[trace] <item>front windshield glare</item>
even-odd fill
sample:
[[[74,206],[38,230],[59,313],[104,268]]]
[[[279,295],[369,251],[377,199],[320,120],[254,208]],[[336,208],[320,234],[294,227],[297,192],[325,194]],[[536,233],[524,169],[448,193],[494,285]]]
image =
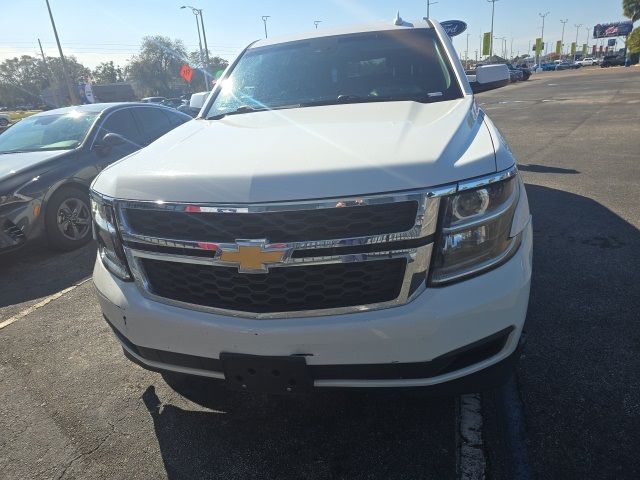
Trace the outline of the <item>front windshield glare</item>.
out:
[[[459,98],[462,94],[449,62],[434,31],[429,29],[410,29],[323,37],[249,49],[241,58],[229,76],[221,82],[220,89],[207,115],[208,119],[235,113],[246,113],[263,109],[291,108],[342,103],[359,103],[381,101],[408,101],[431,102]]]
[[[82,113],[74,111],[68,113],[41,115],[25,118],[9,129],[0,136],[0,153],[6,153],[30,151],[60,150],[73,149],[82,143],[98,114],[94,113]]]

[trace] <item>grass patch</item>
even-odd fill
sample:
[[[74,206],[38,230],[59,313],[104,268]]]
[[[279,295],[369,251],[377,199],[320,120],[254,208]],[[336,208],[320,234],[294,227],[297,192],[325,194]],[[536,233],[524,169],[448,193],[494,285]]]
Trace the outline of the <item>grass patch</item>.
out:
[[[40,110],[35,110],[31,111],[14,111],[2,112],[8,114],[12,122],[16,122],[24,118],[28,117],[32,115],[40,112]]]

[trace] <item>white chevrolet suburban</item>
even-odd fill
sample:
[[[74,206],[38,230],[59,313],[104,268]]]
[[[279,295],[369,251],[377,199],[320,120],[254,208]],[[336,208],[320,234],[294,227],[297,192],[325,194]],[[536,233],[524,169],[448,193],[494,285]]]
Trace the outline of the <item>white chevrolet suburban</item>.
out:
[[[342,30],[314,30],[311,35],[257,41],[246,48],[227,69],[195,119],[103,171],[91,186],[93,226],[99,249],[93,277],[103,313],[129,359],[146,368],[224,380],[231,389],[301,393],[324,387],[423,387],[450,392],[478,391],[496,386],[507,377],[516,361],[529,298],[532,251],[532,226],[525,189],[505,140],[474,100],[473,91],[447,34],[436,21],[415,25],[398,21]],[[509,82],[505,66],[479,68],[473,80],[478,87]]]

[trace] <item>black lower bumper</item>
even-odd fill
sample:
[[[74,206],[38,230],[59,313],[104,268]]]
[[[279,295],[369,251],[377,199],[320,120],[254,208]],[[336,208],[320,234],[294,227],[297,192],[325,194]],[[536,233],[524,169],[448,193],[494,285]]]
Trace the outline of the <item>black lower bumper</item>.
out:
[[[297,381],[298,388],[286,388],[288,383],[282,383],[282,378],[277,374],[273,379],[274,388],[266,388],[264,379],[252,383],[258,387],[253,388],[250,382],[238,372],[226,382],[232,388],[244,388],[276,393],[284,386],[280,393],[310,391],[315,380],[398,380],[431,378],[460,370],[479,363],[496,355],[502,351],[514,329],[510,327],[473,343],[426,362],[410,363],[343,365],[304,365],[311,384],[302,389],[301,383]],[[118,330],[107,320],[123,347],[124,354],[128,359],[146,369],[161,373],[172,371],[172,367],[228,374],[229,367],[223,360],[228,354],[221,355],[222,359],[207,358],[147,348],[135,345]],[[446,395],[478,392],[493,389],[506,382],[513,370],[520,355],[521,343],[515,351],[508,357],[484,369],[457,379],[429,386],[412,388],[427,390],[437,395]],[[286,357],[253,357],[257,365],[280,364]],[[160,364],[167,368],[155,368],[144,361]],[[247,364],[247,371],[255,369]],[[293,357],[299,362],[305,358]],[[275,369],[268,368],[269,373]]]

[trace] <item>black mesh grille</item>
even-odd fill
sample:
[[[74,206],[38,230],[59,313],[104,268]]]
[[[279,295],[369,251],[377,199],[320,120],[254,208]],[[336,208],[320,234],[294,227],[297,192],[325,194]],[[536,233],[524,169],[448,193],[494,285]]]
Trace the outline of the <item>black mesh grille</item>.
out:
[[[153,293],[165,298],[203,306],[255,313],[272,313],[335,308],[389,301],[398,297],[402,284],[406,263],[405,259],[394,259],[352,263],[273,268],[267,274],[243,274],[233,268],[172,262],[148,259],[140,259]]]
[[[207,241],[232,243],[239,239],[266,239],[274,243],[336,239],[375,235],[408,231],[414,226],[417,209],[417,201],[402,202],[340,208],[254,213],[193,213],[164,210],[127,209],[126,216],[130,227],[136,233],[153,237],[197,241]]]

